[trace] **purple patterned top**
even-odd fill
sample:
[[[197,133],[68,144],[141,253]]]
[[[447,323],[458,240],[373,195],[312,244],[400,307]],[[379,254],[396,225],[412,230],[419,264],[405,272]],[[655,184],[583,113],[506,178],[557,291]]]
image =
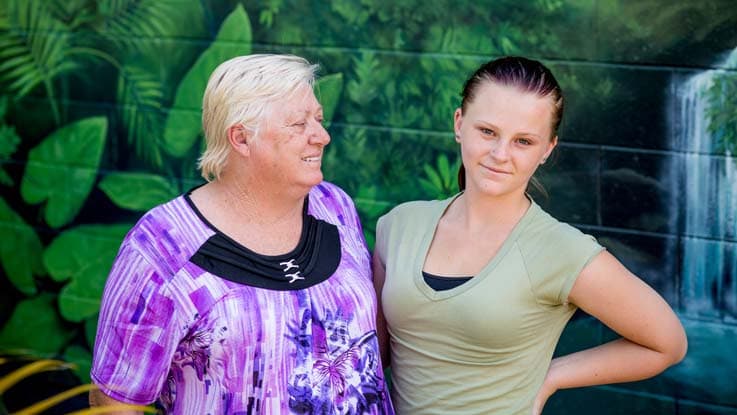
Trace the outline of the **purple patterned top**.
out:
[[[125,237],[107,282],[101,306],[91,377],[104,393],[117,400],[138,404],[148,404],[157,400],[168,414],[394,414],[384,382],[375,329],[376,301],[371,280],[370,261],[357,214],[350,198],[335,185],[324,182],[310,191],[308,214],[338,226],[341,247],[341,260],[335,273],[325,281],[304,289],[282,291],[259,288],[230,281],[214,275],[191,262],[190,258],[216,231],[201,220],[183,196],[148,212]]]

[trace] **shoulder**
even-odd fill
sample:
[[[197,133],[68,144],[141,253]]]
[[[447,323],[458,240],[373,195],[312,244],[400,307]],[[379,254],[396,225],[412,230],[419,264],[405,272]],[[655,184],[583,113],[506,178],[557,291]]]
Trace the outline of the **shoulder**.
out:
[[[358,220],[358,215],[352,198],[340,187],[330,182],[323,181],[311,189],[309,193],[309,209],[312,214],[319,219],[325,220],[336,225],[354,225]]]
[[[580,244],[597,243],[594,237],[585,233],[573,226],[567,223],[559,221],[533,202],[530,220],[518,239],[518,243],[524,246],[535,246],[539,249],[547,247],[551,249],[558,250],[570,247],[574,247]]]
[[[386,241],[395,239],[394,236],[403,235],[410,235],[423,229],[430,224],[433,224],[442,211],[449,204],[449,199],[444,200],[436,200],[428,201],[422,200],[405,202],[398,205],[382,216],[378,219],[376,229],[377,239],[387,240]]]
[[[546,304],[564,304],[567,300],[571,287],[582,270],[603,248],[593,236],[585,234],[575,227],[554,218],[538,206],[533,203],[531,217],[517,239],[517,246],[521,253],[534,292],[539,303]]]
[[[341,188],[337,185],[327,181],[323,181],[311,189],[309,193],[310,202],[328,206],[334,209],[341,209],[347,207],[353,208],[353,202],[350,196]]]
[[[148,263],[167,274],[174,274],[180,265],[187,261],[214,232],[198,216],[183,195],[147,211],[130,230],[121,244],[121,252],[135,253]]]
[[[432,222],[430,219],[448,201],[411,201],[401,203],[379,218],[376,225],[376,238],[375,251],[382,264],[387,264],[387,253],[393,251],[398,247],[403,246],[407,248],[414,245],[414,240],[418,235],[422,234],[422,228]]]
[[[393,208],[378,220],[391,221],[396,221],[398,217],[401,220],[422,221],[436,213],[438,209],[441,209],[447,205],[447,200],[433,200],[429,201],[423,200],[419,200],[401,203]]]
[[[146,212],[131,229],[126,237],[126,241],[139,246],[148,247],[153,243],[152,237],[164,237],[174,231],[178,231],[184,221],[192,214],[183,196],[180,196],[172,200],[157,206]]]

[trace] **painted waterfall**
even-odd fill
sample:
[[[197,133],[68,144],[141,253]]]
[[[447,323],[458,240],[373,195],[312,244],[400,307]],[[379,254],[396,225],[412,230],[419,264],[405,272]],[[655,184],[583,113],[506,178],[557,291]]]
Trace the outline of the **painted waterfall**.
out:
[[[674,149],[683,156],[674,158],[670,172],[672,188],[672,207],[674,211],[671,229],[684,237],[681,246],[681,310],[693,317],[737,320],[737,218],[737,154],[731,154],[720,142],[726,134],[723,127],[710,125],[710,111],[719,110],[719,102],[709,101],[709,88],[719,87],[715,80],[725,76],[737,76],[737,48],[717,68],[703,72],[685,79],[676,79],[671,127]]]

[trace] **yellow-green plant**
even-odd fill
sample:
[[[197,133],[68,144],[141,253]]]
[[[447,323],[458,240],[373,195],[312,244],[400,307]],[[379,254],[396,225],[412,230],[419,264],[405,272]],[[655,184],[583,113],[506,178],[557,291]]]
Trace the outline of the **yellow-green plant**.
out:
[[[33,375],[43,372],[55,370],[67,370],[72,369],[74,365],[63,361],[50,359],[42,359],[38,360],[31,360],[21,367],[0,378],[0,414],[8,414],[3,398],[7,391],[20,382]],[[96,389],[96,384],[83,384],[71,388],[12,413],[12,415],[32,415],[41,413],[74,396]],[[135,410],[147,413],[156,413],[155,409],[146,406],[123,404],[102,407],[88,408],[73,412],[73,415],[85,415],[110,413],[123,410]],[[17,360],[9,358],[0,358],[0,366]]]

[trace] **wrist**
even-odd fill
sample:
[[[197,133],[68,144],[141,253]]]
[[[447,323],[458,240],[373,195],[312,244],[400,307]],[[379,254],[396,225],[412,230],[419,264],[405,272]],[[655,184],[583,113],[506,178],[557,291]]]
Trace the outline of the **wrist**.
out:
[[[548,397],[561,388],[561,362],[560,357],[552,360],[548,370],[545,377],[543,384],[543,389],[549,391]]]

